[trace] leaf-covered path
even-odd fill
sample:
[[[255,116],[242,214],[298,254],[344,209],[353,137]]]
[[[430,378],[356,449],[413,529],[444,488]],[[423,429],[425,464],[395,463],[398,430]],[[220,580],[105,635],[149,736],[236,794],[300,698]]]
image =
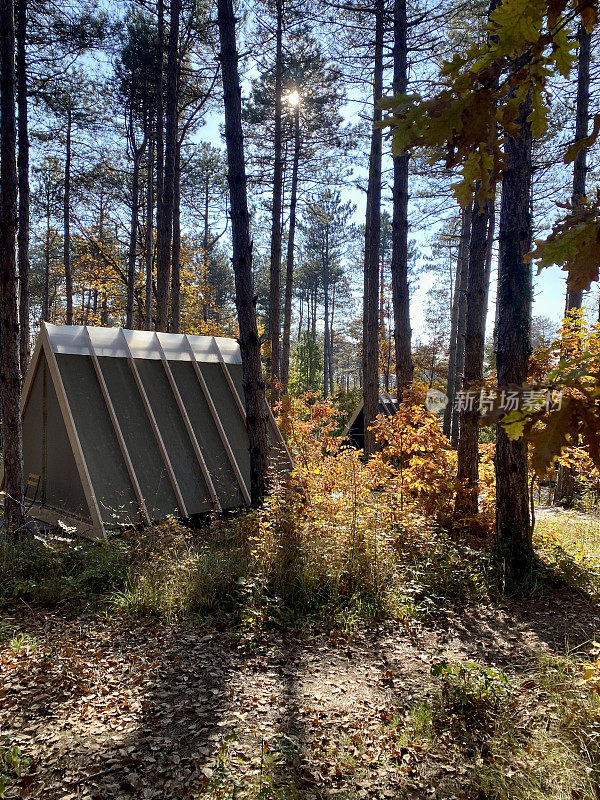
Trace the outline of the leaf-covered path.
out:
[[[562,653],[567,642],[571,647],[591,641],[600,629],[600,610],[579,597],[517,605],[465,609],[427,625],[385,625],[351,635],[270,631],[248,640],[229,632],[186,624],[136,623],[120,617],[73,617],[23,607],[3,614],[5,640],[0,646],[0,733],[32,761],[22,777],[9,784],[6,798],[27,797],[49,800],[93,799],[231,797],[236,782],[243,796],[324,798],[333,797],[471,797],[461,776],[467,773],[448,732],[440,731],[433,745],[407,735],[405,721],[412,710],[432,698],[438,689],[430,667],[442,659],[475,661],[505,670],[522,680],[523,706],[540,707],[536,689],[519,677],[527,674],[539,651]]]

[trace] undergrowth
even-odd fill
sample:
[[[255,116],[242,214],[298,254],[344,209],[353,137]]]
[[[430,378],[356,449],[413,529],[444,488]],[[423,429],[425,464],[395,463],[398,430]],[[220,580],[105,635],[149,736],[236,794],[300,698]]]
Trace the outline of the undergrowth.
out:
[[[411,389],[398,413],[375,423],[380,449],[368,463],[338,435],[340,414],[333,404],[310,395],[285,402],[280,418],[295,458],[295,470],[287,480],[274,477],[268,497],[261,508],[229,519],[218,519],[194,529],[173,518],[143,530],[131,530],[111,537],[107,543],[77,542],[58,537],[17,541],[0,536],[0,604],[21,600],[42,604],[101,605],[123,613],[175,619],[195,614],[230,615],[251,635],[268,623],[276,625],[318,619],[338,628],[349,629],[379,617],[422,618],[462,602],[486,602],[495,594],[498,583],[492,563],[490,546],[494,499],[491,445],[481,445],[481,512],[477,521],[454,517],[456,457],[433,415],[426,411],[419,391]],[[576,552],[573,542],[558,541],[556,532],[538,523],[537,544],[544,561],[568,583],[591,593],[599,591],[598,562]],[[593,531],[578,540],[594,539]]]

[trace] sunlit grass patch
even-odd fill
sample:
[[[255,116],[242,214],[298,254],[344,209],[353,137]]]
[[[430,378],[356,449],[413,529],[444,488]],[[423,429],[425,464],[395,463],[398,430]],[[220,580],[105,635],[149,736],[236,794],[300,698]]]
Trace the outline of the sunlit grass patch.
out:
[[[600,518],[573,511],[558,511],[556,512],[545,512],[537,519],[534,534],[534,543],[541,559],[553,569],[567,584],[586,593],[596,599],[600,598]]]
[[[208,531],[195,533],[172,518],[155,527],[137,534],[129,554],[129,563],[125,585],[110,596],[112,608],[136,615],[150,615],[172,620],[191,613],[217,611],[232,600],[236,592],[239,578],[246,572],[247,560],[244,546],[237,535],[235,527],[215,526]]]

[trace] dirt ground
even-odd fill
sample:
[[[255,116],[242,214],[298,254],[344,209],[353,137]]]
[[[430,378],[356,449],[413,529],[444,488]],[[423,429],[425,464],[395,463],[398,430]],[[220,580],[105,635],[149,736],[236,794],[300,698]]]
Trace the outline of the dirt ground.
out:
[[[461,765],[453,756],[451,745],[431,748],[408,744],[398,735],[399,719],[438,690],[430,666],[443,659],[476,660],[515,673],[527,673],[541,652],[563,653],[566,648],[583,647],[600,634],[600,608],[579,596],[557,601],[551,599],[450,612],[434,623],[386,624],[346,636],[326,631],[308,633],[271,631],[245,641],[228,631],[185,624],[140,624],[119,617],[69,616],[21,607],[3,614],[4,631],[24,633],[20,650],[6,641],[0,646],[0,732],[31,761],[27,774],[6,789],[6,798],[27,797],[50,800],[93,799],[235,797],[235,786],[252,796],[324,798],[335,797],[471,797],[461,786]]]

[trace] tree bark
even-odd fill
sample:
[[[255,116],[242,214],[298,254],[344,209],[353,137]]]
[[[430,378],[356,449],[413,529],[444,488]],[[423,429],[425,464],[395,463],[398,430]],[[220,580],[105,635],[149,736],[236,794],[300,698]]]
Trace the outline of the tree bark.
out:
[[[468,272],[466,302],[466,317],[464,351],[464,374],[462,388],[467,391],[477,391],[481,389],[484,356],[486,299],[487,295],[486,278],[486,260],[492,208],[491,200],[487,200],[482,208],[476,200],[473,208],[468,258]],[[478,481],[479,449],[478,445],[479,417],[478,401],[466,403],[461,409],[457,458],[458,463],[457,476],[460,483],[457,493],[455,506],[458,513],[475,516],[478,512]]]
[[[131,215],[128,259],[127,282],[126,321],[125,326],[128,329],[133,329],[134,325],[136,268],[137,246],[138,215],[139,197],[139,174],[140,160],[142,152],[136,147],[132,124],[131,136],[132,140],[133,162],[132,187]]]
[[[65,278],[66,306],[66,325],[73,325],[73,294],[72,275],[70,259],[70,189],[71,155],[72,113],[69,107],[67,114],[66,146],[64,176],[63,220],[64,232],[63,254]]]
[[[586,31],[584,26],[580,25],[578,33],[579,48],[577,93],[576,104],[576,123],[575,140],[578,141],[588,136],[590,67],[591,51],[591,40],[592,34]],[[586,196],[587,147],[581,147],[574,162],[572,201],[574,205],[579,204]],[[567,293],[566,310],[581,308],[583,298],[582,291]]]
[[[50,241],[51,237],[50,218],[51,213],[49,192],[48,191],[46,211],[46,225],[44,255],[44,285],[42,303],[42,321],[50,321]]]
[[[168,327],[169,293],[175,186],[175,168],[177,141],[177,103],[178,93],[177,89],[179,26],[181,7],[181,0],[170,0],[170,20],[167,61],[165,131],[164,179],[161,213],[157,228],[157,304],[156,330],[166,331]]]
[[[283,56],[283,0],[276,0],[276,22],[275,93],[273,151],[274,159],[270,255],[269,329],[270,351],[268,366],[270,377],[270,394],[271,406],[275,405],[279,398],[278,386],[280,374],[280,319],[282,227],[281,223],[283,179],[282,138],[282,96]]]
[[[523,385],[526,381],[530,350],[530,317],[532,294],[531,266],[524,259],[530,249],[531,233],[530,190],[532,171],[532,137],[530,124],[526,121],[532,106],[529,98],[521,107],[519,118],[520,133],[517,137],[508,137],[506,145],[506,168],[503,180],[500,219],[498,301],[497,364],[499,388],[512,384]],[[527,444],[522,440],[511,441],[502,425],[498,425],[495,462],[497,494],[495,552],[503,567],[505,583],[509,584],[520,581],[529,571],[533,555],[528,488],[528,465]]]
[[[329,265],[328,227],[326,228],[324,248],[322,252],[322,277],[324,301],[324,346],[323,350],[324,360],[324,399],[328,397],[331,383],[330,376],[330,366],[331,364],[330,351],[331,344],[330,339],[329,314],[329,274],[330,272]]]
[[[404,154],[394,158],[392,237],[391,276],[394,317],[394,333],[396,368],[396,384],[399,399],[403,390],[413,382],[413,367],[411,355],[410,299],[408,277],[408,206],[409,154]],[[393,87],[394,94],[405,94],[407,90],[407,19],[406,0],[395,0],[394,6]]]
[[[18,0],[17,49],[16,65],[17,75],[18,139],[18,188],[19,206],[18,239],[19,311],[20,335],[20,364],[22,377],[26,374],[30,352],[30,324],[29,315],[30,297],[29,274],[29,208],[30,202],[28,114],[26,48],[27,12],[27,0]]]
[[[249,440],[251,479],[251,496],[253,504],[259,503],[264,496],[269,459],[268,424],[268,409],[266,401],[260,361],[260,343],[258,333],[252,271],[252,244],[250,236],[250,221],[247,199],[247,186],[241,112],[241,93],[238,68],[238,57],[235,34],[235,19],[232,0],[218,0],[217,8],[221,51],[220,56],[224,96],[225,120],[225,134],[227,153],[233,252],[233,263],[236,291],[236,305],[239,327],[247,428]]]
[[[449,355],[447,385],[446,393],[447,397],[447,404],[444,411],[443,426],[443,432],[449,439],[453,433],[453,422],[455,399],[458,387],[457,370],[457,363],[459,347],[459,308],[466,291],[468,275],[468,262],[467,255],[469,243],[472,211],[472,205],[470,204],[461,211],[461,226],[457,258],[453,300],[451,314]],[[458,430],[456,431],[456,448],[458,440]],[[462,305],[464,321],[464,301]],[[458,419],[454,427],[458,428]]]
[[[286,263],[286,277],[282,347],[281,382],[286,393],[289,379],[292,303],[294,272],[294,256],[298,178],[301,142],[300,134],[299,103],[295,106],[294,115],[294,149],[290,195],[290,203],[289,226]]]
[[[465,233],[466,238],[463,244],[464,249],[462,258],[458,294],[457,341],[456,364],[454,379],[455,394],[462,386],[464,374],[466,323],[469,255],[473,209],[472,203],[468,208],[468,221]],[[452,421],[451,444],[454,449],[458,448],[460,428],[460,416],[455,403],[452,410]]]
[[[155,165],[156,183],[156,244],[157,250],[162,228],[163,195],[164,189],[164,108],[163,100],[164,76],[164,0],[157,0],[157,43],[155,85],[155,105],[156,109],[155,132],[156,161]]]
[[[586,31],[584,26],[580,25],[578,32],[579,51],[576,108],[576,121],[575,140],[578,141],[588,136],[589,100],[590,63],[591,57],[591,38],[592,34]],[[553,498],[553,504],[561,504],[568,507],[572,504],[575,488],[575,476],[572,468],[560,463]],[[587,147],[580,147],[574,162],[572,192],[572,202],[574,206],[582,202],[586,196]],[[583,301],[583,291],[567,292],[565,312],[581,308]]]
[[[180,273],[181,231],[180,188],[181,169],[180,158],[180,145],[178,141],[176,149],[176,156],[174,186],[173,221],[172,257],[171,280],[171,305],[170,330],[173,333],[179,333],[180,329],[181,300],[180,293],[181,278]]]
[[[153,325],[152,314],[152,292],[153,258],[154,245],[153,238],[154,198],[153,172],[154,168],[154,142],[151,137],[148,150],[148,169],[146,193],[146,219],[145,242],[145,326],[146,330],[152,330]]]
[[[2,187],[0,198],[0,338],[1,345],[0,378],[3,442],[4,446],[4,516],[7,529],[16,535],[24,522],[23,465],[20,396],[19,330],[17,290],[16,240],[18,219],[17,212],[18,181],[16,160],[15,71],[15,46],[14,5],[12,0],[0,0],[0,183]]]
[[[373,432],[369,430],[378,414],[379,397],[379,357],[378,316],[381,195],[382,130],[373,126],[371,138],[365,236],[364,277],[363,332],[363,402],[364,424],[364,451],[367,458],[375,451],[375,437]],[[383,89],[384,4],[383,0],[375,0],[374,10],[375,14],[374,66],[373,87],[373,120],[374,124],[381,120],[382,113],[378,105]]]

